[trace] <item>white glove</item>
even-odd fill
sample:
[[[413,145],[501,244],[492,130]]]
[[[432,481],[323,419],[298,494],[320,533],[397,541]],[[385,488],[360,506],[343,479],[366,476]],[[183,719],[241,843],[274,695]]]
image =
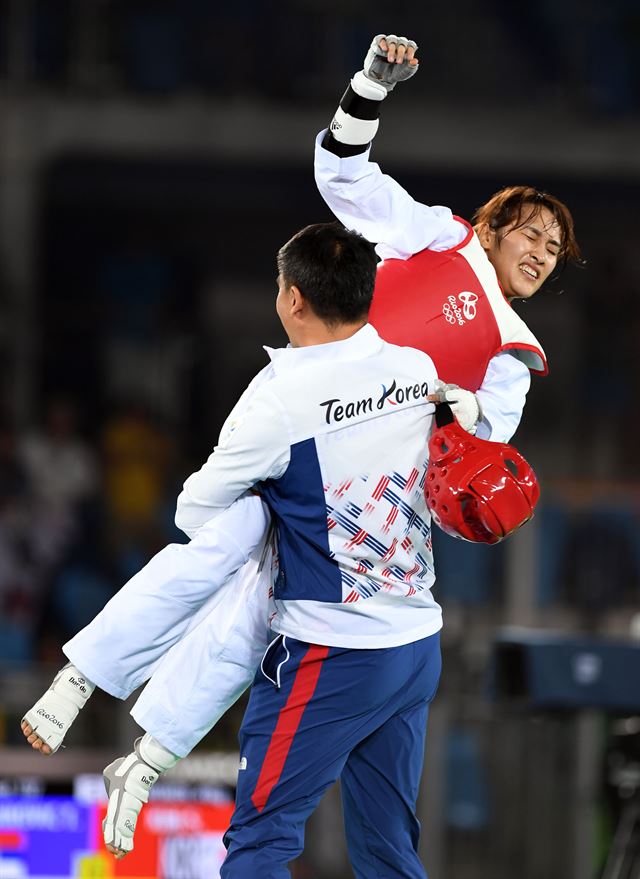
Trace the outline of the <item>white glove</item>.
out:
[[[465,390],[454,384],[448,384],[438,379],[435,383],[435,391],[439,398],[441,403],[445,402],[449,404],[453,414],[462,428],[471,434],[475,435],[478,423],[482,417],[482,411],[478,400],[475,394],[469,391]]]
[[[387,52],[379,47],[380,39],[385,39],[388,45],[393,44],[417,49],[417,44],[412,40],[394,35],[379,34],[373,40],[364,62],[364,75],[370,80],[383,86],[387,92],[391,91],[397,83],[406,80],[414,75],[418,68],[418,64],[410,65],[406,55],[401,64],[387,61]]]

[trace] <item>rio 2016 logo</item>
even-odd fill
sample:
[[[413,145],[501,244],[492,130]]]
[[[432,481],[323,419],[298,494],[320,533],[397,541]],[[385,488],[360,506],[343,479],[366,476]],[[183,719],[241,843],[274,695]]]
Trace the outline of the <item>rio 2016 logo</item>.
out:
[[[447,301],[443,305],[442,311],[445,318],[450,324],[464,325],[465,321],[471,321],[476,317],[477,311],[476,304],[478,300],[477,294],[467,291],[462,291],[457,297],[452,294],[447,297]],[[462,304],[461,308],[457,300]]]

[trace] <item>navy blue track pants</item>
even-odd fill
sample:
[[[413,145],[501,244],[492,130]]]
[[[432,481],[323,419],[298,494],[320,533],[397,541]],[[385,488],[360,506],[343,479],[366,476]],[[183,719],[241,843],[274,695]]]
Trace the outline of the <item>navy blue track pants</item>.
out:
[[[357,879],[424,879],[426,874],[417,854],[419,825],[414,813],[423,763],[428,705],[436,692],[441,667],[439,633],[422,640],[395,648],[355,649],[308,644],[282,635],[272,642],[255,677],[239,737],[241,758],[235,810],[225,840],[228,851],[221,873],[222,879],[283,879],[290,876],[286,865],[303,851],[304,824],[326,789],[341,777],[346,833],[351,863]]]

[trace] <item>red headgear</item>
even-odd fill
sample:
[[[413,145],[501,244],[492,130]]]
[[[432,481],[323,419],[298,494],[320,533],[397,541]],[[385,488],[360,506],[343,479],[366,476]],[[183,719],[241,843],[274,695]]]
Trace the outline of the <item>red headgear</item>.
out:
[[[501,540],[532,518],[540,493],[539,487],[534,471],[520,453],[511,445],[478,439],[467,432],[457,423],[446,404],[439,404],[436,409],[436,426],[429,440],[430,460],[425,482],[425,497],[432,516],[441,529],[453,536],[474,542],[493,544]]]

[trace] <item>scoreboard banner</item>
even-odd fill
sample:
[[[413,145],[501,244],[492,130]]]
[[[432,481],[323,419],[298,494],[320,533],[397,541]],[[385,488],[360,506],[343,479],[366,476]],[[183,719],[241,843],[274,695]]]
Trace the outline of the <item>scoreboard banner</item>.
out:
[[[142,810],[136,830],[134,851],[118,861],[104,849],[101,827],[106,813],[106,803],[82,803],[71,797],[44,796],[40,797],[0,797],[0,879],[201,879],[217,879],[225,852],[221,837],[229,825],[234,803],[172,802],[151,802]]]

